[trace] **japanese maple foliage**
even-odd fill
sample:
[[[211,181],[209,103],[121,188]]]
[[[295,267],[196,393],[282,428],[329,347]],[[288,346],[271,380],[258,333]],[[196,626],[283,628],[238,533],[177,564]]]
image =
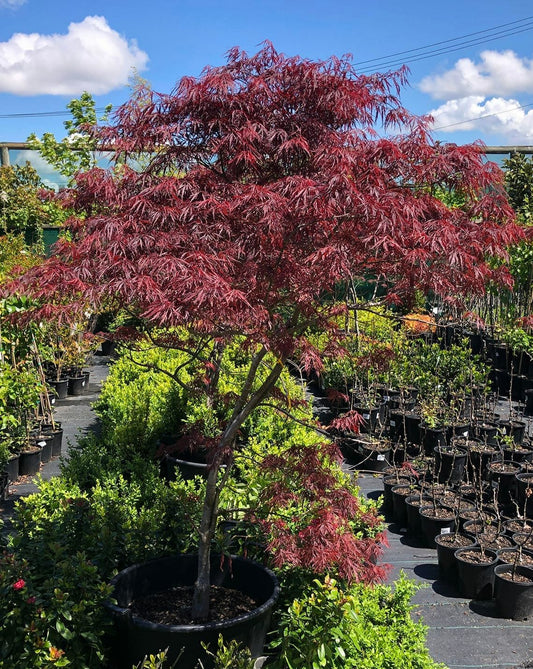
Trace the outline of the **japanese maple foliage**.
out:
[[[218,500],[217,473],[245,418],[273,391],[287,358],[301,355],[308,367],[320,368],[320,354],[306,338],[310,331],[328,332],[335,351],[337,306],[324,299],[339,281],[370,277],[386,285],[389,302],[403,301],[419,288],[455,300],[461,293],[482,291],[487,279],[510,283],[504,267],[487,264],[488,256],[505,256],[505,248],[521,235],[505,196],[500,169],[484,160],[481,146],[435,145],[428,134],[428,120],[411,115],[401,104],[399,94],[406,72],[358,76],[348,57],[317,62],[280,54],[268,43],[252,57],[236,48],[230,51],[226,65],[206,68],[199,78],[184,77],[169,96],[143,92],[119,109],[111,126],[93,130],[95,137],[116,151],[115,170],[94,169],[78,176],[66,199],[78,214],[69,221],[71,239],[58,243],[55,256],[25,277],[22,287],[48,303],[65,303],[66,298],[101,305],[111,298],[159,328],[185,326],[192,336],[215,339],[220,347],[236,333],[244,334],[249,342],[250,364],[230,417],[218,439],[220,458],[215,457],[210,471],[200,537],[200,557],[195,608],[197,618],[206,617],[210,541],[215,528]],[[453,188],[465,204],[449,208],[435,194],[441,188]],[[210,383],[216,383],[217,374],[210,373]]]

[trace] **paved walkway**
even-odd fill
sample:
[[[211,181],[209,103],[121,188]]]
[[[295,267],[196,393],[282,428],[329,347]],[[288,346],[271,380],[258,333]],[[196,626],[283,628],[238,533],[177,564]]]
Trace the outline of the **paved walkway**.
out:
[[[61,422],[64,432],[63,436],[62,457],[68,458],[68,452],[71,445],[76,443],[79,436],[97,428],[97,418],[90,405],[97,399],[101,386],[107,375],[109,357],[95,355],[90,369],[89,390],[81,396],[69,396],[65,399],[57,402],[54,414],[54,419]],[[37,491],[37,486],[31,477],[25,477],[10,485],[7,500],[0,500],[0,518],[4,523],[3,532],[8,533],[10,526],[10,521],[15,503],[21,498]],[[45,480],[49,479],[60,474],[60,458],[55,458],[41,466],[40,473]]]

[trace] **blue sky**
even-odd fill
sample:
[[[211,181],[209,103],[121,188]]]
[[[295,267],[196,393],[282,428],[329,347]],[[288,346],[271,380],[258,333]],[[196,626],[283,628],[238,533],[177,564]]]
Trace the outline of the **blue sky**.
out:
[[[58,138],[64,136],[63,116],[6,116],[16,114],[40,114],[65,110],[66,103],[86,89],[94,95],[98,107],[123,103],[129,96],[128,79],[134,67],[158,92],[169,92],[182,75],[198,76],[205,65],[223,64],[227,50],[236,44],[253,54],[265,38],[271,41],[279,52],[316,59],[351,53],[363,72],[379,68],[379,61],[363,62],[430,45],[431,57],[414,60],[426,51],[413,51],[388,59],[387,63],[406,62],[410,68],[410,85],[401,93],[404,105],[416,114],[435,113],[435,139],[465,143],[479,138],[487,144],[533,144],[533,3],[529,0],[448,0],[447,4],[416,0],[332,0],[328,2],[313,0],[167,0],[104,2],[97,0],[0,0],[0,141],[25,141],[30,133],[54,132]]]

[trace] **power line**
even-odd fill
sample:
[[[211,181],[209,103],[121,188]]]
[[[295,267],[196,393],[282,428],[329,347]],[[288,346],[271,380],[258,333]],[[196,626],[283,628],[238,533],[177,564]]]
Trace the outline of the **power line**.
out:
[[[0,118],[16,118],[39,117],[45,117],[64,116],[69,115],[70,112],[67,109],[62,111],[38,112],[17,113],[5,114],[0,114]],[[100,108],[95,108],[95,113],[102,113],[107,110],[105,106]]]
[[[509,112],[526,108],[533,106],[533,103],[529,103],[524,105],[519,106],[497,112],[492,113],[483,115],[473,118],[457,122],[443,126],[436,127],[431,130],[435,131],[440,130],[464,124],[482,119],[497,116]]]
[[[533,21],[529,24],[524,24],[521,28],[510,31],[504,31],[497,33],[490,37],[485,38],[481,38],[460,43],[452,48],[444,48],[426,52],[414,57],[401,60],[379,63],[372,67],[362,68],[358,73],[365,73],[374,72],[379,69],[385,69],[396,68],[406,64],[426,59],[459,51],[467,47],[482,44],[529,31],[533,29]]]
[[[498,25],[492,28],[487,29],[466,34],[458,37],[440,41],[420,47],[397,52],[382,57],[370,59],[356,62],[360,65],[366,64],[374,62],[387,60],[394,57],[411,53],[450,43],[465,39],[466,38],[494,31],[498,29],[532,20],[533,16],[529,16],[519,20]]]

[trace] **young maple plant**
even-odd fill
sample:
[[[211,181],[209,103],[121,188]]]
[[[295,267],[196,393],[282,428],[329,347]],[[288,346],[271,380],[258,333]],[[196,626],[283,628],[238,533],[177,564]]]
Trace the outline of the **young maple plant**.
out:
[[[385,285],[390,303],[408,300],[415,290],[429,291],[455,301],[461,293],[482,291],[487,280],[510,282],[504,267],[488,263],[489,257],[505,256],[505,247],[521,236],[504,193],[501,171],[483,160],[482,147],[435,144],[428,135],[428,119],[415,117],[402,107],[398,94],[407,77],[405,71],[358,76],[348,56],[319,62],[279,54],[268,42],[252,57],[234,47],[223,66],[206,68],[199,78],[184,77],[170,95],[141,92],[118,110],[109,126],[91,130],[98,140],[115,150],[116,164],[110,171],[97,168],[78,175],[67,199],[78,215],[69,221],[70,239],[61,241],[49,262],[27,275],[19,286],[47,302],[41,313],[51,315],[68,298],[97,306],[113,301],[139,316],[145,325],[169,331],[164,344],[190,350],[195,364],[207,350],[206,381],[209,393],[215,398],[221,352],[236,333],[244,335],[250,364],[213,449],[199,537],[199,568],[194,600],[194,618],[203,619],[208,613],[209,550],[216,523],[220,486],[227,477],[220,465],[230,463],[237,433],[250,414],[273,393],[287,359],[300,359],[305,367],[320,371],[324,352],[314,347],[308,336],[318,330],[328,336],[331,352],[342,333],[337,329],[339,307],[328,299],[338,282],[365,279]],[[462,206],[449,207],[436,196],[444,189],[454,189]],[[172,342],[172,332],[178,326],[186,329],[191,338]]]

